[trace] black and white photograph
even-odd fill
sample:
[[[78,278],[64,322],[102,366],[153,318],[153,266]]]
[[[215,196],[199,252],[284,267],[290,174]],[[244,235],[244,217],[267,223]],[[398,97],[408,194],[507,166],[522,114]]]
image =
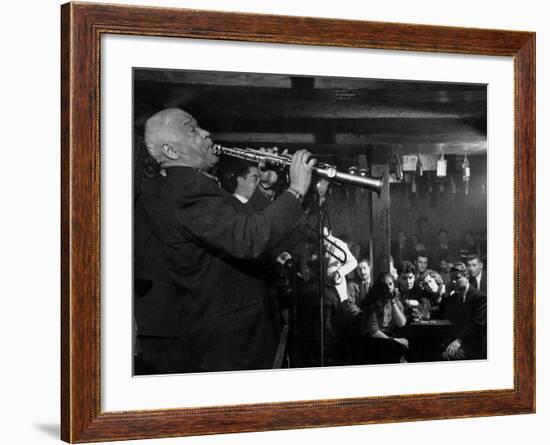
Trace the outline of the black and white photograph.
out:
[[[380,365],[487,359],[487,84],[239,72],[133,68],[133,375],[149,375],[349,366]]]

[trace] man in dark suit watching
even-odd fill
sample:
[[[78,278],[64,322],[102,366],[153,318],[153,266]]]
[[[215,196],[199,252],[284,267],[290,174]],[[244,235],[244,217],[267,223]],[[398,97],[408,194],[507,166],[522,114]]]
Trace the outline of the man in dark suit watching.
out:
[[[293,156],[289,171],[290,187],[276,200],[261,212],[251,213],[237,208],[232,204],[233,197],[219,186],[218,179],[209,172],[218,163],[218,156],[214,153],[209,132],[201,128],[191,115],[180,109],[173,108],[161,111],[149,118],[145,125],[145,142],[150,155],[158,162],[165,177],[160,192],[160,235],[168,272],[176,290],[177,309],[172,314],[180,329],[179,338],[169,352],[172,358],[169,364],[157,368],[159,373],[217,371],[271,368],[278,343],[278,329],[266,286],[258,272],[255,260],[282,240],[302,215],[302,200],[310,185],[314,161],[306,150],[299,150]]]
[[[440,304],[440,310],[444,318],[452,322],[451,332],[446,341],[446,346],[441,357],[446,360],[457,360],[486,358],[486,326],[487,322],[486,303],[486,296],[470,284],[466,266],[461,262],[456,262],[451,269],[451,282],[452,290],[449,296],[445,297]]]
[[[467,258],[467,267],[470,278],[470,282],[474,287],[482,292],[487,296],[487,274],[484,268],[484,264],[478,255],[469,255]]]
[[[257,166],[249,164],[235,172],[236,186],[233,195],[237,200],[244,204],[247,203],[255,192],[260,180],[259,171]]]

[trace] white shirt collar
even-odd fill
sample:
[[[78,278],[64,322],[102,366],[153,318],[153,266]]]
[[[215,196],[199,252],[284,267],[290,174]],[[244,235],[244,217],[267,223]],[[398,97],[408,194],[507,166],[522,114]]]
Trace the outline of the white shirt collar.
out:
[[[243,196],[236,193],[235,193],[232,195],[242,203],[244,204],[248,202],[248,199],[244,197]]]

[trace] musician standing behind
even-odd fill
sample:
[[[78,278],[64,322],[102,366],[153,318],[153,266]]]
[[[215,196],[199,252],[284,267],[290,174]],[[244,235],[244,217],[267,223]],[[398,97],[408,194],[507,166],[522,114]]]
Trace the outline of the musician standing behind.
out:
[[[260,179],[260,175],[258,167],[246,161],[239,161],[224,175],[226,184],[223,185],[227,190],[231,192],[236,201],[242,204],[247,204],[257,189]],[[254,209],[250,206],[249,206],[252,211]]]
[[[357,314],[353,312],[348,304],[348,298],[346,276],[357,267],[357,261],[350,251],[346,243],[333,235],[325,228],[324,234],[325,238],[325,250],[327,266],[326,273],[327,277],[324,294],[324,319],[327,337],[327,362],[331,365],[340,365],[349,364],[350,357],[349,350],[353,329],[353,319]]]
[[[303,214],[301,202],[310,185],[312,168],[315,162],[307,151],[300,150],[294,154],[290,168],[290,187],[276,200],[261,212],[253,213],[238,210],[231,202],[234,198],[220,187],[218,181],[208,171],[218,163],[218,157],[214,154],[209,132],[199,127],[195,119],[183,110],[172,108],[157,113],[148,120],[145,127],[145,141],[148,150],[167,174],[161,190],[161,238],[170,276],[177,290],[177,298],[181,309],[172,315],[178,319],[181,334],[177,350],[171,349],[172,361],[158,372],[195,372],[271,368],[278,341],[278,334],[265,284],[260,278],[249,273],[254,267],[254,261],[284,237]]]
[[[349,249],[346,243],[333,235],[325,227],[325,246],[327,265],[327,277],[328,285],[334,287],[341,303],[348,299],[346,275],[352,272],[357,266],[357,261]]]

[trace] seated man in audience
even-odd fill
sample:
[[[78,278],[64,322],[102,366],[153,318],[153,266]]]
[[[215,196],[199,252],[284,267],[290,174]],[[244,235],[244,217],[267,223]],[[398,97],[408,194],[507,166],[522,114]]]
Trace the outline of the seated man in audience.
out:
[[[416,276],[415,276],[417,283],[419,280],[423,273],[427,270],[428,266],[428,256],[426,252],[418,252],[416,255],[415,263],[416,271]]]
[[[370,290],[371,280],[371,267],[368,259],[364,258],[359,261],[359,262],[355,271],[355,278],[348,283],[348,298],[350,310],[355,313],[360,313],[365,308]]]
[[[452,322],[451,332],[445,342],[445,348],[442,354],[443,359],[448,360],[481,359],[486,357],[486,327],[487,323],[486,302],[486,296],[470,284],[466,265],[461,262],[456,262],[451,269],[452,290],[449,296],[443,299],[440,305],[440,311],[443,317]]]
[[[470,278],[470,284],[482,292],[487,296],[487,274],[484,268],[484,264],[480,259],[479,255],[471,255],[467,257],[467,267]]]

